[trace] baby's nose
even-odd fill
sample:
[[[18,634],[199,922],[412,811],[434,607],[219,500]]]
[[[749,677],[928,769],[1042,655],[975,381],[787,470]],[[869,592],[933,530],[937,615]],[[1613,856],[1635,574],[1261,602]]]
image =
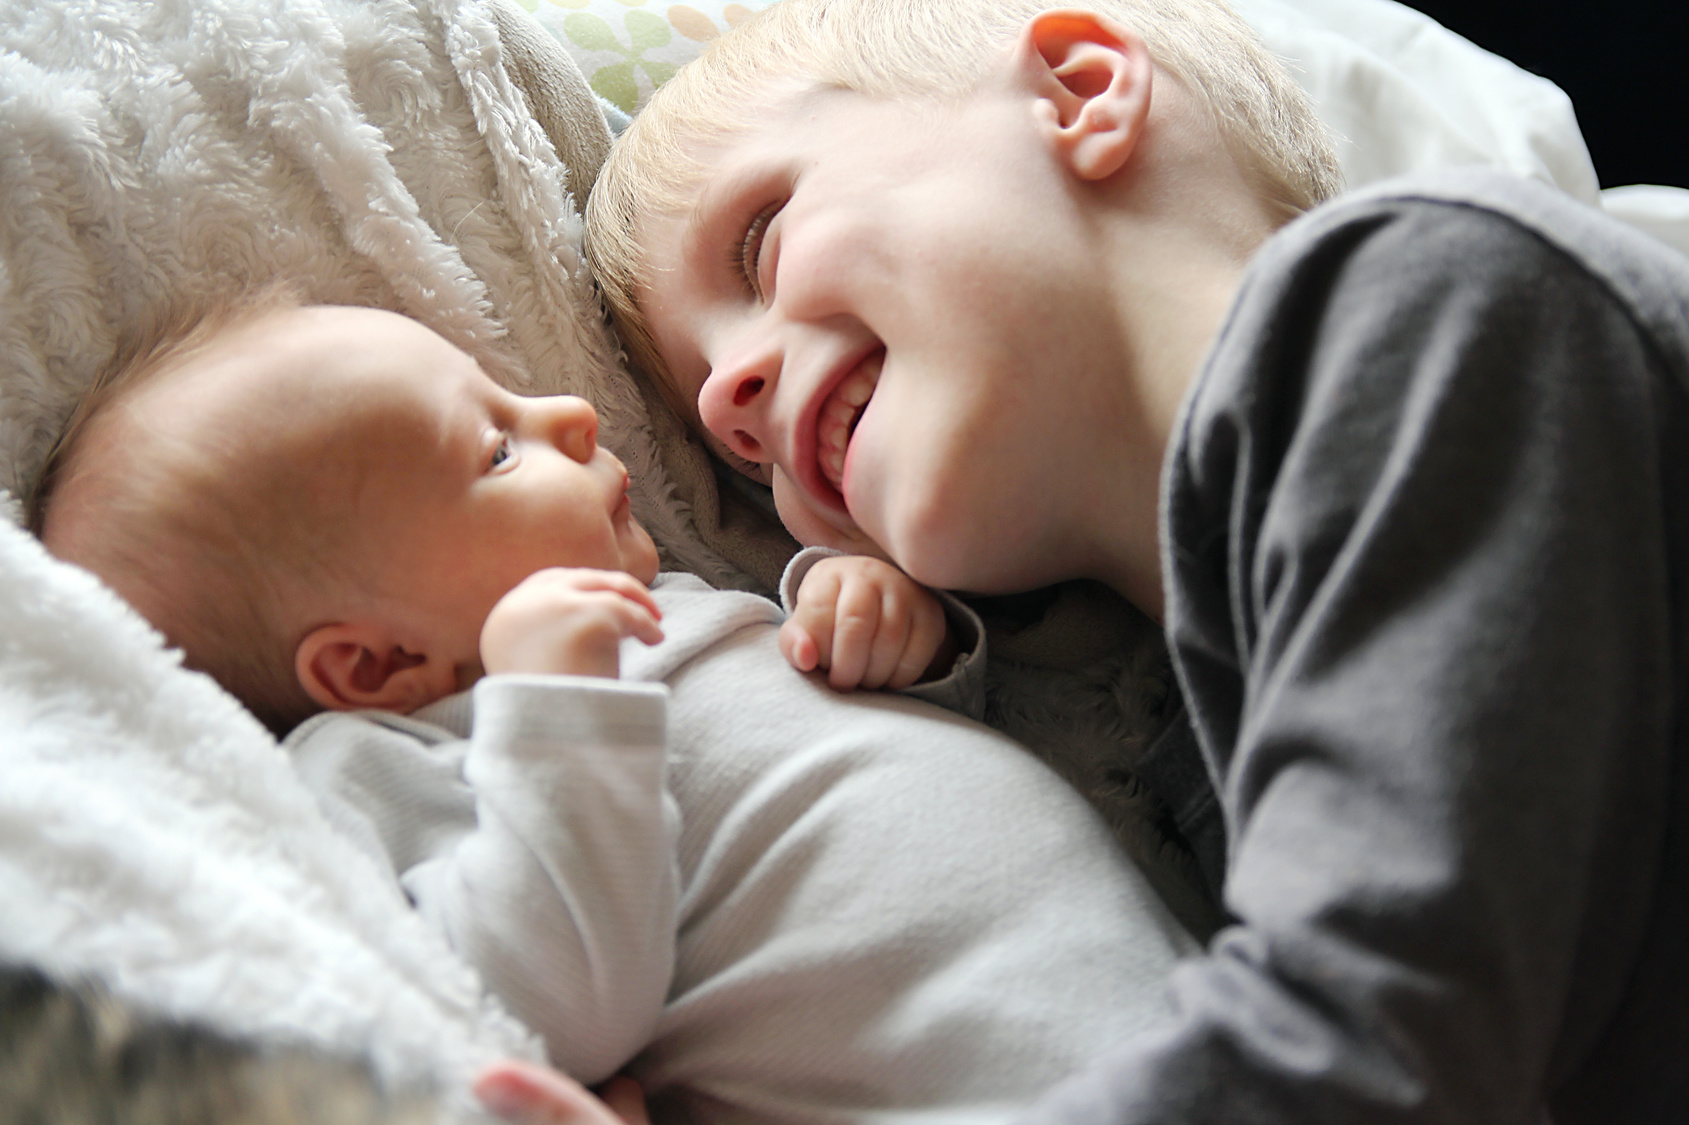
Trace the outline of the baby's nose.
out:
[[[584,463],[591,460],[596,450],[596,436],[598,425],[596,411],[586,399],[577,396],[565,395],[546,398],[548,436],[554,445],[572,459]]]

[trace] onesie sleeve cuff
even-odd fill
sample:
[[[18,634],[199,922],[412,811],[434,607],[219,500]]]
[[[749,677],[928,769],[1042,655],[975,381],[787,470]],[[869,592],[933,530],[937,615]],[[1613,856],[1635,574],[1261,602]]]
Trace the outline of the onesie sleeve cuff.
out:
[[[650,750],[664,747],[668,690],[665,685],[585,676],[516,674],[486,676],[473,686],[476,740],[508,746],[594,746],[606,749]]]
[[[949,672],[943,677],[922,682],[903,690],[900,694],[930,702],[978,721],[983,721],[985,712],[985,685],[986,645],[983,623],[975,611],[948,591],[932,590],[944,609],[947,621],[958,648],[958,655]],[[789,614],[795,609],[797,592],[809,570],[822,559],[842,556],[846,553],[826,547],[807,547],[793,556],[782,576],[779,588],[782,607]]]
[[[788,616],[795,610],[798,591],[809,570],[823,559],[845,556],[844,552],[832,548],[815,546],[803,548],[790,559],[781,577],[779,585],[780,604]]]

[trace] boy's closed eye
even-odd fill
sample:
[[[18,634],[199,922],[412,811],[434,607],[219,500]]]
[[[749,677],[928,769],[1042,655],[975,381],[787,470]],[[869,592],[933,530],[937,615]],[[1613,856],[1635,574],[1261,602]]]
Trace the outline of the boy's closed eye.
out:
[[[762,303],[773,298],[775,278],[772,262],[777,261],[777,253],[768,255],[770,266],[765,274],[764,248],[768,245],[769,227],[785,203],[781,201],[767,205],[750,220],[738,244],[731,253],[731,264],[744,281],[751,295]]]

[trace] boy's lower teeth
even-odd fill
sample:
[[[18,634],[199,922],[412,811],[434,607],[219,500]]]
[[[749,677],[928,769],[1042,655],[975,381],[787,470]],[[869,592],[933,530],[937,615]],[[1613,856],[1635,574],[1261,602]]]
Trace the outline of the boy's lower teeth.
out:
[[[878,370],[877,364],[870,373],[858,371],[837,387],[822,411],[822,426],[819,435],[820,450],[818,460],[823,477],[836,489],[842,490],[844,467],[849,442],[877,386]]]

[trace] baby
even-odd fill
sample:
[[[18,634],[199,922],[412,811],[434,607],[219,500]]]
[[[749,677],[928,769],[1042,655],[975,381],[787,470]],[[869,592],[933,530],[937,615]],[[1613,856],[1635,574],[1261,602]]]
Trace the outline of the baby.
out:
[[[923,590],[875,560],[801,559],[784,584],[802,608],[790,621],[772,602],[657,572],[653,543],[628,511],[626,471],[596,440],[596,417],[582,399],[517,397],[494,384],[469,356],[418,323],[389,312],[270,301],[201,320],[137,359],[71,430],[33,517],[52,550],[95,571],[278,731],[335,822],[363,844],[511,1008],[543,1036],[554,1063],[586,1082],[626,1069],[647,1087],[657,1120],[804,1122],[1008,1117],[1100,1051],[1168,1019],[1161,981],[1190,942],[1078,796],[1009,741],[916,699],[841,693],[787,665],[825,665],[840,686],[906,686],[935,664],[942,674],[915,690],[960,705],[977,696],[977,657],[949,660],[942,612]]]

